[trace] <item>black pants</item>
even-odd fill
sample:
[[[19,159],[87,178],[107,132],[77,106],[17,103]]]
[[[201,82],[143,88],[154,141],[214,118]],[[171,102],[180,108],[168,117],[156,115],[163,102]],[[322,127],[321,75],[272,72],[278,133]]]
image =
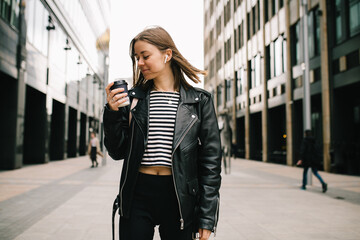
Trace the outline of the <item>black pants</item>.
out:
[[[91,152],[90,156],[92,163],[93,166],[96,162],[97,164],[97,147],[91,147]]]
[[[130,218],[120,218],[120,240],[152,240],[154,233],[154,227],[159,224],[159,232],[162,240],[192,240],[192,226],[187,226],[184,230],[180,230],[180,218],[179,207],[174,187],[172,176],[167,176],[151,175],[139,173],[131,209]]]

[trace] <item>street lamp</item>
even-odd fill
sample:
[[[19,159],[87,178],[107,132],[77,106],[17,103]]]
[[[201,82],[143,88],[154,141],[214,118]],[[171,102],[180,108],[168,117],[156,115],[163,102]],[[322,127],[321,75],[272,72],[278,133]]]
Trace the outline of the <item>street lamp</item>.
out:
[[[301,1],[302,7],[302,16],[303,44],[304,61],[301,65],[303,72],[303,110],[304,118],[303,116],[304,121],[303,126],[304,126],[304,130],[310,129],[311,131],[311,97],[309,75],[310,77],[309,68],[309,59],[308,36],[308,11],[307,0],[303,0]],[[307,175],[308,180],[308,184],[311,185],[312,183],[312,175],[311,171],[308,171],[308,177]]]

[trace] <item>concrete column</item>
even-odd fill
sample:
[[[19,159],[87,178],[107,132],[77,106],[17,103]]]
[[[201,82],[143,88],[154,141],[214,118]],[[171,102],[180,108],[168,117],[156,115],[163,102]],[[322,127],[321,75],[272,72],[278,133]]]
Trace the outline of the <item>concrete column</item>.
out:
[[[331,140],[331,131],[330,112],[330,108],[331,88],[329,80],[329,68],[328,45],[327,17],[326,0],[320,0],[320,9],[322,12],[322,17],[320,18],[321,50],[321,75],[322,97],[323,133],[323,154],[324,170],[328,172],[331,170],[331,160],[330,156]]]
[[[80,140],[81,124],[81,113],[80,109],[81,109],[79,105],[78,104],[77,111],[77,118],[76,125],[77,123],[76,132],[76,157],[80,156]]]
[[[66,96],[65,109],[65,114],[64,119],[65,123],[64,130],[64,142],[65,140],[64,149],[64,158],[65,160],[68,156],[68,139],[69,123],[69,108],[68,99]]]
[[[237,108],[236,107],[236,83],[237,85],[236,78],[237,80],[236,64],[235,57],[236,49],[235,45],[236,45],[235,39],[235,35],[232,39],[232,46],[233,52],[232,50],[233,68],[233,79],[232,88],[233,96],[232,103],[233,101],[232,112],[232,142],[233,144],[236,143],[237,135],[237,129],[236,112]],[[232,11],[231,11],[233,15],[232,19],[233,21],[233,32],[235,28],[235,16],[236,18],[235,11],[235,6],[233,1],[232,3]]]
[[[293,123],[292,125],[293,119],[293,90],[291,74],[292,69],[291,68],[291,49],[290,42],[291,44],[290,23],[290,16],[289,3],[285,2],[286,27],[285,31],[286,43],[286,60],[287,58],[286,67],[286,136],[287,134],[286,141],[286,148],[287,152],[286,161],[287,165],[292,166],[293,164],[293,159],[294,155],[293,150]]]
[[[10,169],[18,168],[22,167],[23,163],[23,148],[24,136],[25,114],[25,106],[26,86],[24,80],[24,71],[23,67],[18,69],[17,90],[17,108],[16,123],[16,127],[15,132],[16,130],[15,147],[15,158],[13,163]]]
[[[45,162],[49,162],[50,160],[50,142],[51,130],[51,126],[53,106],[53,100],[50,94],[49,95],[49,91],[47,91],[46,98],[46,120],[45,125],[46,123],[45,129],[46,127],[45,135],[46,133],[45,142]],[[48,89],[48,86],[47,87]]]
[[[263,86],[263,91],[262,100],[263,104],[262,115],[262,160],[267,163],[269,159],[268,156],[268,103],[267,84],[266,73],[265,75],[266,67],[266,60],[267,58],[265,48],[265,10],[264,5],[264,1],[261,1],[257,4],[261,4],[259,10],[260,8],[261,14],[261,24],[262,32],[263,44],[262,49],[263,47],[263,53],[261,53],[262,57],[261,58],[261,64],[263,71],[260,71],[263,73],[261,77],[262,78]]]
[[[243,22],[244,22],[244,50],[246,62],[246,78],[244,82],[246,83],[244,88],[246,93],[245,110],[245,158],[248,159],[250,158],[250,115],[249,96],[249,77],[251,73],[251,70],[249,64],[248,66],[248,61],[247,54],[248,56],[247,39],[247,27],[246,27],[248,23],[247,21],[247,17],[245,17]],[[245,1],[245,9],[247,9],[247,5],[248,1]]]
[[[18,168],[22,166],[23,162],[23,145],[24,139],[25,105],[26,88],[25,81],[25,77],[26,45],[26,30],[24,6],[25,6],[24,1],[20,0],[19,29],[19,35],[17,49],[17,67],[18,71],[17,92],[17,102],[16,129],[15,152],[15,160],[12,168]]]

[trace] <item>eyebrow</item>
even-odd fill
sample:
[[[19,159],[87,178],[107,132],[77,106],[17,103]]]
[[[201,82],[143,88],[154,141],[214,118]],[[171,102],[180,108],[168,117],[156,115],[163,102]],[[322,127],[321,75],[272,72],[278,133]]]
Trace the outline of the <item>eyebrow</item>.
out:
[[[145,50],[143,51],[141,51],[140,54],[144,54],[144,53],[149,51]],[[135,57],[136,56],[139,54],[135,53]]]

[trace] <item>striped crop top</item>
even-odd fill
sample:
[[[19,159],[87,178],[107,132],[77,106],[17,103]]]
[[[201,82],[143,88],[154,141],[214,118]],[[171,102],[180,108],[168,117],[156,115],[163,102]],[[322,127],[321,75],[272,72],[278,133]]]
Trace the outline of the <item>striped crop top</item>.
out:
[[[171,161],[173,140],[176,115],[178,107],[180,97],[179,93],[175,92],[167,92],[151,91],[150,94],[149,125],[148,131],[148,140],[141,164],[143,166],[160,166],[171,167],[172,163]]]

